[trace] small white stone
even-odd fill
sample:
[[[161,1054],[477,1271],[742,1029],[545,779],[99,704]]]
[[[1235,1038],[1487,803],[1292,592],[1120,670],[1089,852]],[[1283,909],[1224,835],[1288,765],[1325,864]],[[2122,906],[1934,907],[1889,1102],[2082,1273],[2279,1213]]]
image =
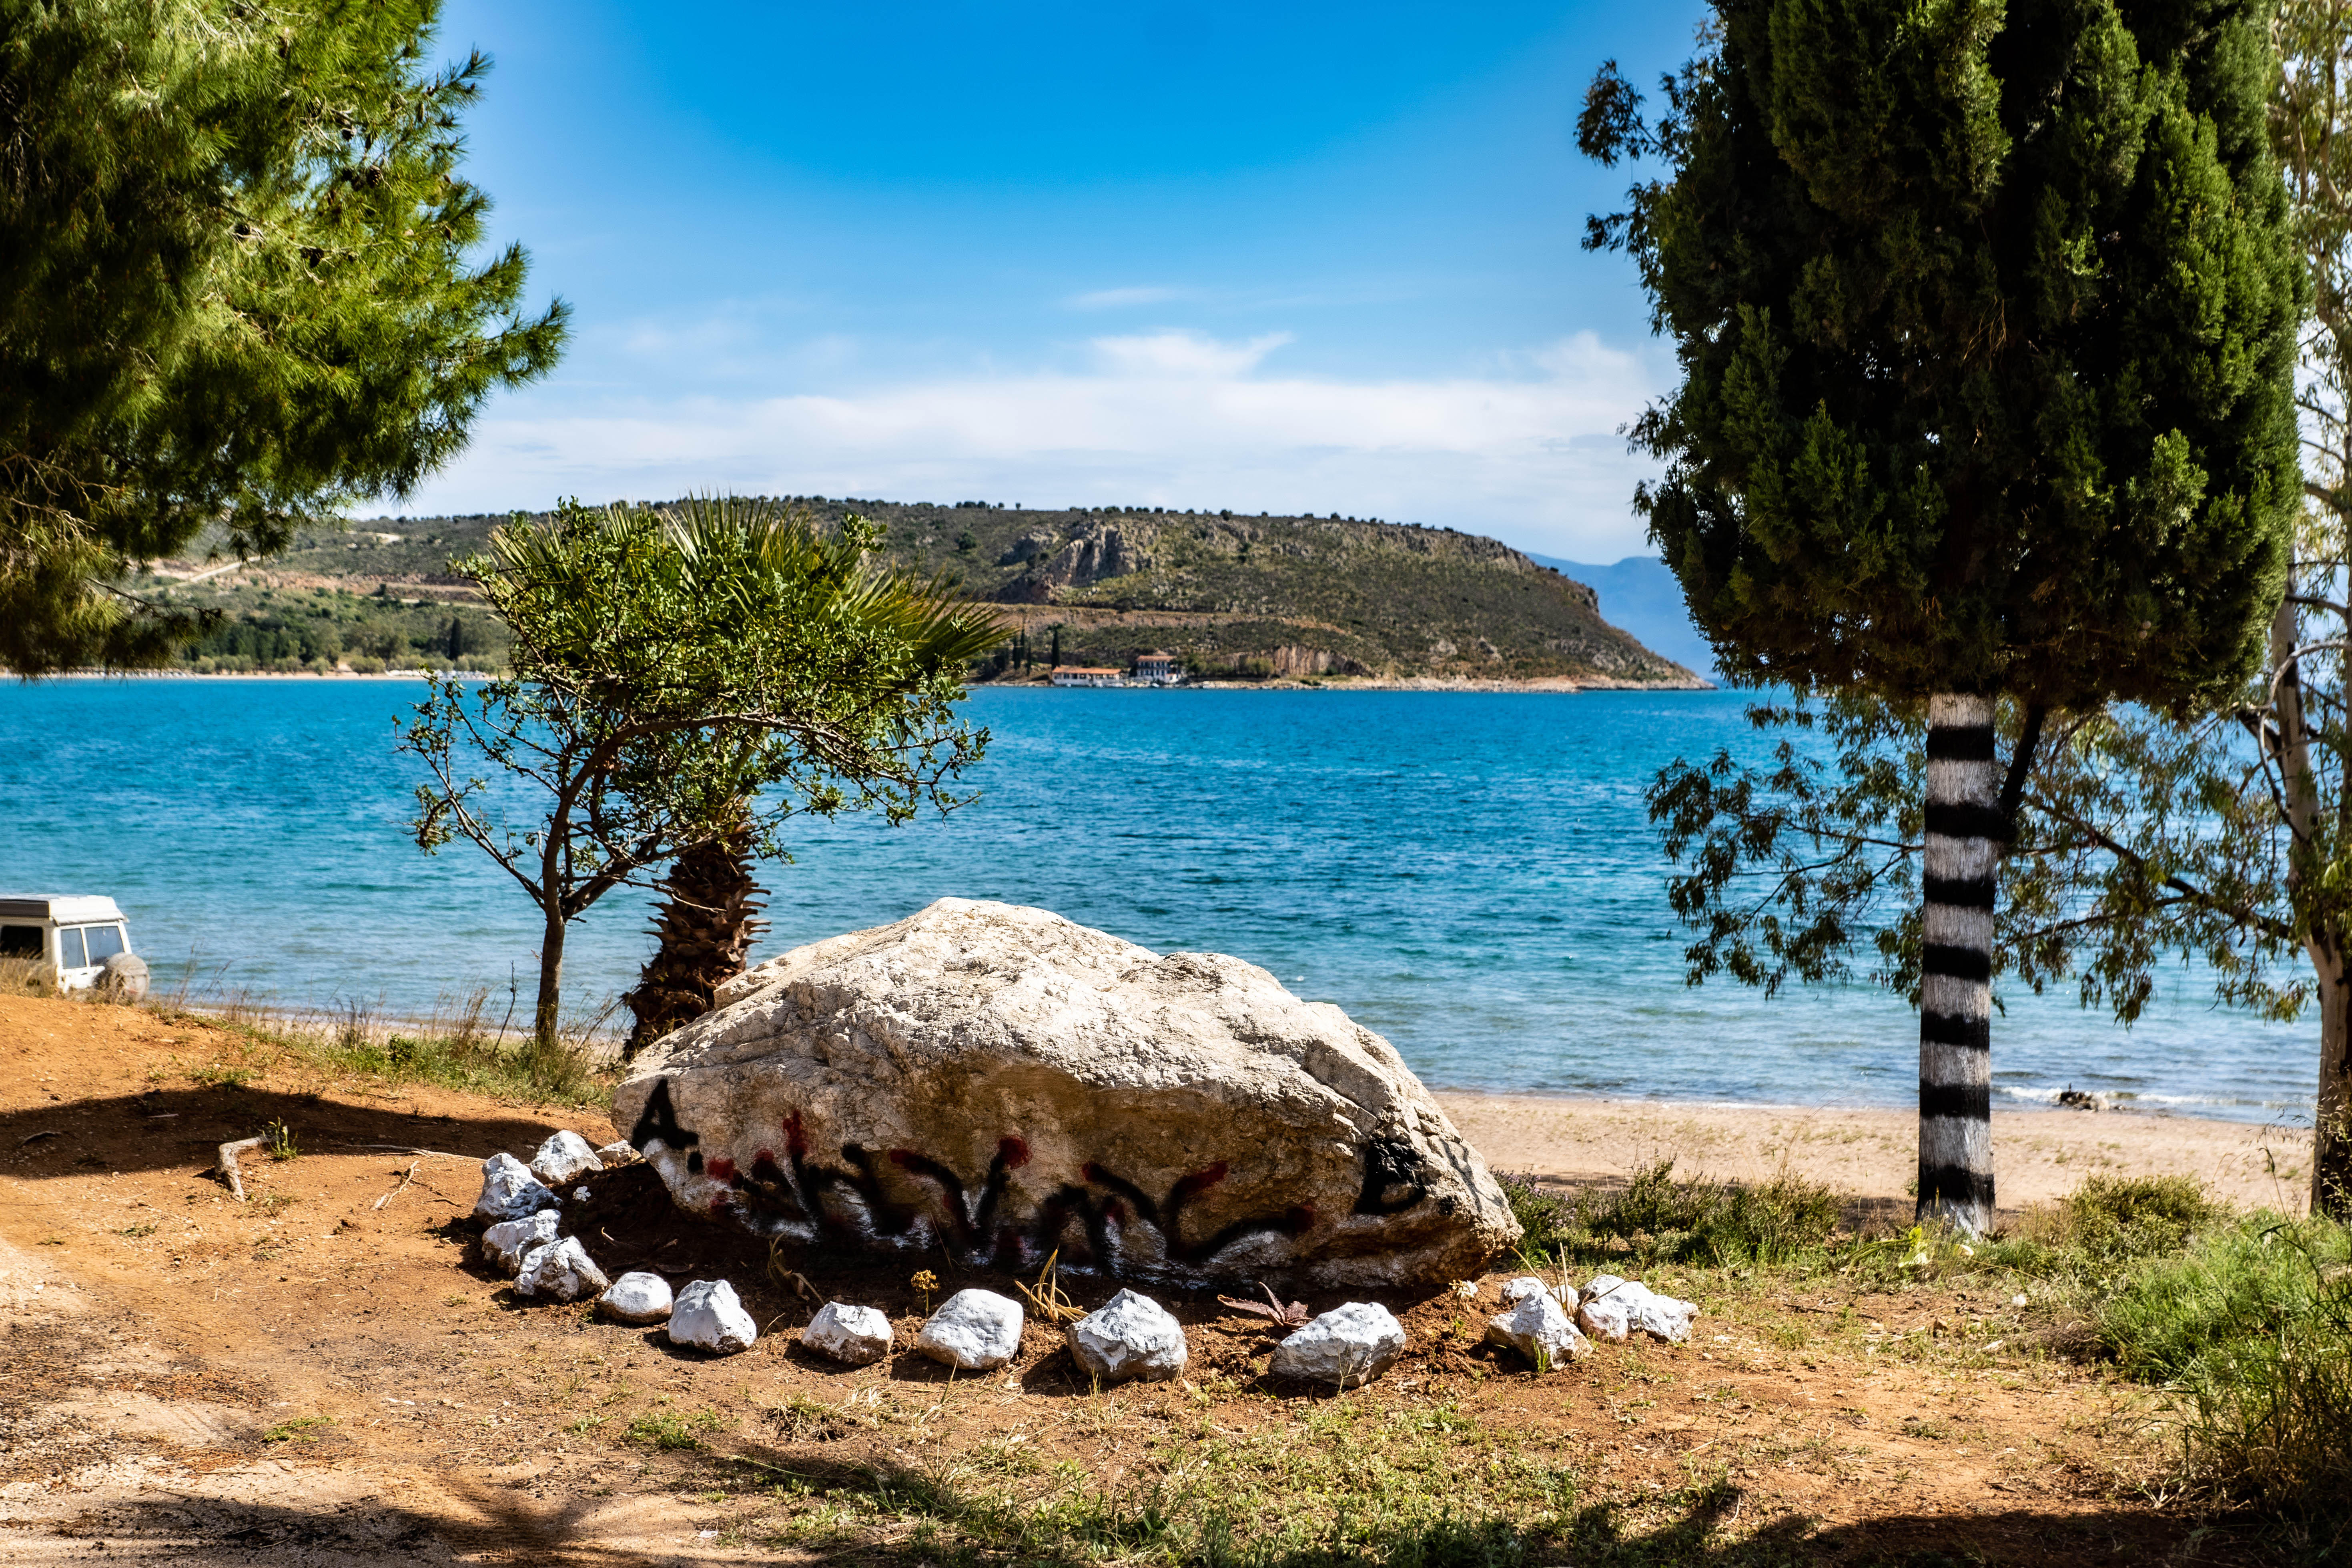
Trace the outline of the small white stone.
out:
[[[526,1256],[515,1285],[516,1293],[527,1297],[547,1296],[564,1303],[596,1295],[609,1287],[609,1279],[587,1254],[578,1239],[573,1237],[540,1247]]]
[[[1611,1342],[1624,1342],[1632,1328],[1632,1315],[1625,1303],[1612,1296],[1603,1296],[1584,1301],[1577,1310],[1576,1321],[1583,1332],[1596,1339]]]
[[[894,1336],[888,1318],[877,1309],[829,1301],[822,1306],[801,1333],[801,1342],[810,1350],[850,1365],[866,1365],[879,1360],[889,1352]]]
[[[1349,1303],[1319,1316],[1284,1340],[1277,1347],[1269,1368],[1274,1376],[1359,1387],[1387,1370],[1402,1352],[1406,1341],[1402,1327],[1386,1308],[1375,1303]]]
[[[481,1236],[481,1247],[485,1258],[499,1266],[509,1278],[519,1275],[528,1254],[558,1239],[560,1216],[557,1211],[550,1207],[527,1218],[502,1222],[489,1226]]]
[[[543,1209],[557,1207],[556,1195],[534,1177],[529,1168],[510,1154],[499,1152],[483,1162],[483,1185],[474,1210],[475,1216],[493,1223],[528,1218]]]
[[[1486,1336],[1489,1342],[1512,1347],[1539,1368],[1555,1370],[1571,1361],[1592,1353],[1591,1343],[1570,1320],[1559,1300],[1538,1282],[1538,1289],[1520,1298],[1510,1311],[1491,1318]]]
[[[671,1288],[660,1275],[644,1271],[630,1271],[618,1278],[598,1299],[598,1306],[604,1315],[621,1323],[642,1326],[659,1322],[672,1315],[674,1301]]]
[[[1537,1277],[1521,1275],[1508,1281],[1500,1289],[1506,1306],[1514,1306],[1535,1295],[1547,1294],[1565,1308],[1571,1304],[1571,1288],[1564,1284],[1550,1284]]]
[[[574,1187],[572,1195],[574,1201],[583,1203],[589,1200],[593,1195],[591,1190],[584,1186]]]
[[[1177,1376],[1188,1363],[1188,1352],[1181,1326],[1159,1302],[1130,1289],[1122,1289],[1107,1304],[1068,1327],[1066,1337],[1074,1360],[1082,1371],[1109,1384],[1132,1380],[1157,1381]]]
[[[667,1331],[673,1342],[698,1346],[719,1354],[732,1354],[750,1349],[759,1338],[756,1324],[741,1305],[730,1284],[724,1280],[692,1281],[677,1292]]]
[[[1686,1342],[1699,1309],[1694,1303],[1651,1291],[1643,1284],[1604,1275],[1597,1278],[1588,1289],[1588,1297],[1578,1315],[1579,1323],[1593,1337],[1621,1342],[1628,1331],[1637,1329],[1666,1342]]]
[[[1020,1303],[985,1289],[967,1289],[948,1299],[921,1328],[915,1347],[926,1355],[965,1371],[988,1370],[1005,1365],[1017,1354],[1025,1315]]]
[[[625,1141],[618,1141],[598,1148],[595,1152],[604,1168],[610,1169],[639,1162],[643,1157],[635,1148]]]
[[[530,1172],[551,1189],[603,1169],[603,1163],[593,1146],[576,1131],[563,1130],[551,1134],[541,1145],[530,1163]]]

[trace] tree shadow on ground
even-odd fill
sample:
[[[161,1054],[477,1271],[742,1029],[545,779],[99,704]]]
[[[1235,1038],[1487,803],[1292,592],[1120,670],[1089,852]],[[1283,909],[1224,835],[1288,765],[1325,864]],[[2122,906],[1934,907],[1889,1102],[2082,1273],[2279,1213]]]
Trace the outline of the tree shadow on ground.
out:
[[[274,1121],[292,1130],[304,1154],[330,1154],[419,1149],[478,1160],[500,1150],[528,1153],[565,1121],[563,1111],[508,1110],[463,1118],[352,1104],[320,1096],[221,1083],[90,1099],[59,1099],[43,1106],[0,1112],[0,1170],[25,1181],[83,1175],[95,1169],[123,1173],[213,1168],[220,1142],[254,1136]]]
[[[1445,1516],[1397,1528],[1357,1528],[1342,1521],[1318,1537],[1262,1544],[1276,1521],[1245,1520],[1192,1508],[1161,1509],[1147,1499],[1032,1510],[961,1490],[929,1472],[787,1450],[749,1448],[708,1459],[824,1502],[854,1504],[877,1526],[870,1543],[855,1526],[825,1542],[776,1546],[789,1555],[878,1566],[1016,1562],[1042,1568],[1087,1568],[1108,1562],[1165,1563],[1173,1568],[1764,1568],[1825,1563],[1914,1568],[1980,1563],[2021,1568],[2099,1562],[2193,1565],[2274,1562],[2248,1526],[2194,1522],[2127,1509],[2066,1514],[2019,1510],[1969,1516],[1893,1514],[1857,1524],[1823,1528],[1787,1516],[1755,1530],[1741,1525],[1743,1493],[1728,1483],[1696,1489],[1665,1523],[1634,1524],[1613,1504],[1591,1505],[1542,1526]],[[169,1549],[178,1563],[329,1560],[351,1565],[450,1561],[451,1552],[567,1568],[611,1568],[644,1563],[643,1548],[598,1539],[599,1518],[616,1505],[604,1497],[537,1500],[508,1485],[441,1477],[442,1505],[266,1502],[181,1496],[119,1501],[42,1528],[49,1534],[106,1540],[114,1557],[135,1560],[142,1549]],[[765,1544],[761,1519],[713,1507],[693,1539],[663,1530],[662,1561],[683,1564],[735,1561]]]

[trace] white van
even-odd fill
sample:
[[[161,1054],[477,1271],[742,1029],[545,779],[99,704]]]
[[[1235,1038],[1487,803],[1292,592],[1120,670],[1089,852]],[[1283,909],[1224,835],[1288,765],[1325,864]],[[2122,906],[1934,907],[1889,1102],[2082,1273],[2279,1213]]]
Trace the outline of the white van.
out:
[[[0,895],[0,959],[18,959],[47,963],[60,990],[90,989],[106,976],[111,958],[114,971],[127,982],[135,973],[138,991],[143,992],[147,968],[131,953],[124,917],[111,898]]]

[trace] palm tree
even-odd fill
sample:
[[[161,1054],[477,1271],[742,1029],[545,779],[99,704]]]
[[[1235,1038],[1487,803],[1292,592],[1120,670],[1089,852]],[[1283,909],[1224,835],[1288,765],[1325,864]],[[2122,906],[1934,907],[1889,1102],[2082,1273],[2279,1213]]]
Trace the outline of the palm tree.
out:
[[[810,514],[764,500],[698,496],[664,513],[665,527],[685,561],[690,591],[706,603],[775,604],[765,585],[780,580],[802,585],[795,608],[805,620],[825,620],[871,656],[874,666],[857,684],[882,706],[920,685],[950,678],[1004,640],[1005,630],[995,609],[954,598],[944,576],[925,577],[899,567],[877,567],[866,556],[877,534],[854,514],[841,531],[826,531]],[[718,986],[742,971],[753,941],[763,931],[761,889],[751,865],[761,852],[782,853],[753,833],[746,801],[730,831],[686,848],[660,886],[667,896],[651,928],[660,945],[625,1000],[635,1020],[624,1048],[624,1060],[709,1009]]]

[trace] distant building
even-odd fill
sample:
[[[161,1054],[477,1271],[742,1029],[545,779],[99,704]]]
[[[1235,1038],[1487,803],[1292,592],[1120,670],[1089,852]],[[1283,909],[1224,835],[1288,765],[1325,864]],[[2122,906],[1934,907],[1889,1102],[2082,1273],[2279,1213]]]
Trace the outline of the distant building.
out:
[[[1123,672],[1114,668],[1079,667],[1055,667],[1050,673],[1051,684],[1059,687],[1118,687],[1126,683]]]
[[[1182,672],[1181,659],[1160,649],[1137,657],[1136,678],[1149,684],[1174,684],[1181,680]]]

